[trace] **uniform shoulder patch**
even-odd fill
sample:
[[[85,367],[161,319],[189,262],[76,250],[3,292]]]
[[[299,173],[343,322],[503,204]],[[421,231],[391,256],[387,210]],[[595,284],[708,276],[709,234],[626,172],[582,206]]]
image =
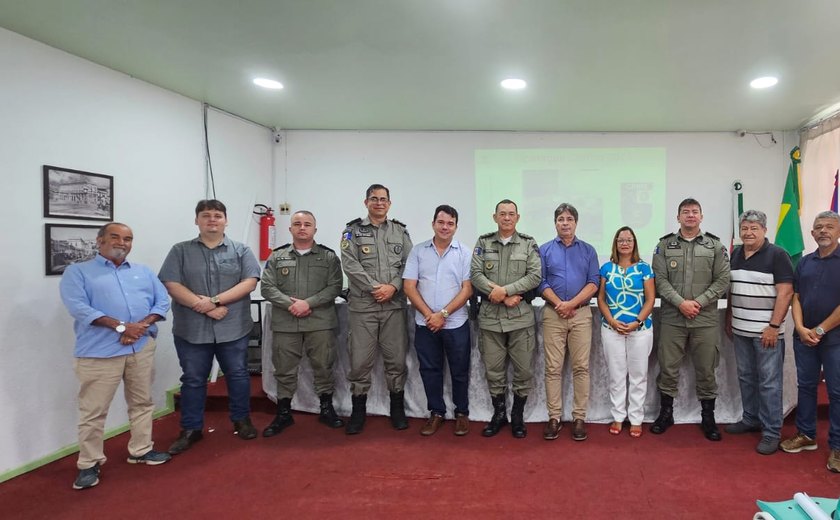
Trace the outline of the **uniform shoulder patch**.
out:
[[[493,237],[496,233],[497,232],[491,232],[487,233],[480,235],[479,239],[484,239]]]
[[[362,218],[357,218],[355,219],[350,221],[346,223],[346,227],[347,225],[349,227],[362,222]]]
[[[286,249],[290,247],[291,247],[291,243],[287,243],[274,249],[274,251],[277,251],[282,249]]]
[[[720,241],[720,238],[713,234],[708,232],[704,232],[704,235],[709,237],[715,240]]]
[[[675,237],[677,233],[671,232],[659,238],[660,241],[671,237]]]

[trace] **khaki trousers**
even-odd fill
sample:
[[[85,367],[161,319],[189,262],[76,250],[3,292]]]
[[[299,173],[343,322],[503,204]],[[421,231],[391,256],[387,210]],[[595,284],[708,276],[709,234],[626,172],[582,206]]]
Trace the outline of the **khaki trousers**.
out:
[[[336,342],[334,329],[316,331],[291,333],[273,331],[273,343],[272,358],[275,369],[275,379],[277,383],[277,399],[292,398],[297,388],[298,376],[298,369],[303,353],[308,357],[313,373],[315,391],[317,395],[332,394],[334,389],[333,372],[333,367],[336,357]]]
[[[104,464],[107,460],[104,454],[104,427],[108,411],[115,393],[120,383],[124,381],[124,393],[127,405],[130,425],[130,439],[128,445],[129,455],[137,457],[142,456],[152,449],[152,425],[154,406],[151,396],[151,389],[154,367],[155,340],[149,337],[142,350],[133,354],[111,358],[75,358],[74,367],[80,386],[78,397],[79,405],[78,437],[80,450],[77,465],[78,469],[88,469],[97,463]]]
[[[585,420],[590,390],[589,365],[592,331],[592,314],[589,305],[578,309],[571,319],[561,318],[551,306],[547,305],[543,310],[543,336],[545,355],[545,376],[546,398],[549,418],[561,420],[563,401],[562,391],[563,377],[563,367],[567,349],[571,358],[574,396],[573,419]]]

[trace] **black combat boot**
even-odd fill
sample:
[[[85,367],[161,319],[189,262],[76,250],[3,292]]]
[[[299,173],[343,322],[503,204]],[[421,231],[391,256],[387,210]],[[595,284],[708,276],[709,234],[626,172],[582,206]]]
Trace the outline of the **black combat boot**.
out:
[[[527,430],[525,425],[523,416],[524,412],[524,408],[527,400],[527,396],[520,396],[514,393],[514,397],[511,412],[511,428],[513,437],[518,438],[525,438],[527,435]]]
[[[701,406],[701,427],[706,438],[711,441],[721,441],[721,435],[715,421],[715,416],[714,412],[715,408],[715,399],[705,399],[700,400]]]
[[[333,395],[330,393],[326,393],[319,396],[320,402],[320,409],[319,422],[320,422],[332,428],[339,428],[344,426],[344,421],[338,417],[333,406]]]
[[[650,428],[651,433],[656,434],[661,434],[663,433],[674,424],[673,411],[673,397],[660,392],[660,410],[659,415]]]
[[[405,412],[404,395],[404,391],[390,392],[390,421],[394,429],[399,430],[405,430],[409,426]]]
[[[351,435],[360,433],[363,429],[366,417],[366,403],[367,397],[366,393],[361,395],[352,395],[352,409],[351,416],[346,426],[346,434]]]
[[[291,414],[291,399],[289,398],[278,399],[277,406],[277,413],[274,419],[262,432],[263,437],[272,437],[282,432],[286,428],[294,424],[294,420]]]
[[[491,395],[492,404],[494,410],[493,415],[490,421],[482,431],[482,435],[486,437],[491,437],[497,434],[502,426],[507,425],[508,423],[506,412],[506,403],[505,394],[495,395],[496,396]]]

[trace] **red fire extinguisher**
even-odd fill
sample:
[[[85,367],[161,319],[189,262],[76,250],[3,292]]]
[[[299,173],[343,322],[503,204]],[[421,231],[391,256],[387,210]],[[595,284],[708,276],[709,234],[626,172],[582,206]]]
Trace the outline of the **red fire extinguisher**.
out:
[[[259,256],[261,261],[267,260],[271,254],[275,246],[276,240],[276,234],[275,219],[271,208],[262,204],[256,204],[253,213],[260,216],[259,222],[260,228],[260,239]]]

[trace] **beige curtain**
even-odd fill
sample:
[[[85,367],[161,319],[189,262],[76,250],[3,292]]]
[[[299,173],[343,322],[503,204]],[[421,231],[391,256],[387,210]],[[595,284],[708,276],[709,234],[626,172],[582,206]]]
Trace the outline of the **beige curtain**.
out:
[[[802,201],[801,216],[801,221],[805,246],[805,253],[809,253],[816,249],[816,244],[811,237],[810,232],[814,218],[818,213],[829,209],[833,192],[835,172],[840,168],[840,112],[814,126],[802,130],[800,134],[802,155],[801,160],[801,197]]]

